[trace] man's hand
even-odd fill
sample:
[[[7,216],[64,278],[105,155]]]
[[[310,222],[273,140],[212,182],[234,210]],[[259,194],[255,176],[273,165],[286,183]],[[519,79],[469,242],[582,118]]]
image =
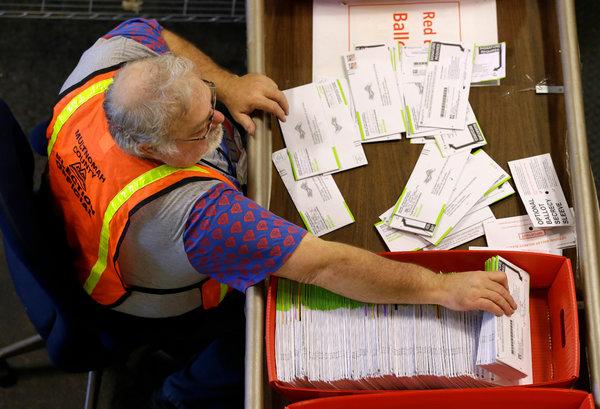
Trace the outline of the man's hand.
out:
[[[278,88],[277,84],[265,75],[257,74],[249,74],[239,77],[223,69],[190,42],[163,28],[162,36],[173,54],[190,59],[196,66],[203,79],[213,81],[217,88],[218,99],[226,105],[236,122],[243,126],[248,134],[253,135],[256,127],[249,114],[256,110],[261,110],[273,114],[283,122],[288,112],[288,102],[284,95]]]
[[[236,122],[243,126],[248,134],[253,135],[256,127],[250,116],[253,111],[260,110],[270,113],[276,116],[279,120],[284,121],[288,112],[288,103],[286,97],[278,88],[277,84],[272,80],[266,76],[259,74],[247,74],[241,77],[235,76],[229,77],[221,89],[217,88],[221,100],[227,107]]]
[[[511,315],[517,307],[517,305],[508,290],[507,278],[505,273],[497,271],[471,271],[451,274],[439,274],[441,294],[440,304],[448,308],[459,311],[478,310],[485,310],[498,316],[505,315]]]

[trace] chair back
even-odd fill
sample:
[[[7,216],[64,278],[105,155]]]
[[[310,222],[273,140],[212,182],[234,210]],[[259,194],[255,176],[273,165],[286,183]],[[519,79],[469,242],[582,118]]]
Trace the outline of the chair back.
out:
[[[66,238],[46,192],[45,185],[38,191],[33,190],[34,158],[27,139],[6,103],[0,99],[0,224],[8,266],[16,291],[37,331],[45,339],[51,362],[61,368],[74,371],[87,371],[105,366],[113,353],[108,348],[111,343],[107,334],[102,331],[99,319],[101,315],[100,308],[85,294],[72,269],[72,262],[67,249]]]

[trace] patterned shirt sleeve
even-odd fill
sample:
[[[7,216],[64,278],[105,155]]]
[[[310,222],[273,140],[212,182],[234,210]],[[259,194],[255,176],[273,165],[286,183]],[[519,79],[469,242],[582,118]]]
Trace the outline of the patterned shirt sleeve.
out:
[[[103,36],[103,38],[108,39],[118,36],[129,38],[151,49],[159,54],[164,54],[170,50],[161,34],[163,29],[161,25],[154,19],[150,20],[141,18],[136,18],[125,21]]]
[[[237,191],[229,187],[223,183],[219,183],[197,200],[187,220],[184,235],[184,244],[186,253],[191,264],[197,271],[231,287],[243,292],[249,287],[265,279],[268,275],[277,271],[295,250],[307,231],[288,222],[263,208]]]

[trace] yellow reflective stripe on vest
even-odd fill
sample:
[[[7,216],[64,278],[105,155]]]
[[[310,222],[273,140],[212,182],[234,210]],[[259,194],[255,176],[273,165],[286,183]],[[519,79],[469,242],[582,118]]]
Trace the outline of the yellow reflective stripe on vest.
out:
[[[113,78],[109,78],[93,84],[74,97],[63,109],[58,116],[54,124],[52,135],[48,143],[48,149],[47,147],[48,156],[50,156],[58,135],[63,126],[77,109],[94,96],[104,92],[109,86],[113,82]]]
[[[146,172],[130,182],[115,195],[108,205],[104,215],[100,237],[100,241],[98,251],[98,258],[85,282],[84,287],[87,293],[91,294],[99,281],[107,266],[110,235],[110,223],[119,208],[124,204],[138,191],[148,185],[172,174],[179,171],[196,171],[202,173],[208,173],[207,171],[197,166],[193,166],[185,168],[177,168],[166,165],[161,165]]]
[[[221,302],[227,294],[228,288],[228,287],[226,284],[220,283],[220,293],[219,302]]]

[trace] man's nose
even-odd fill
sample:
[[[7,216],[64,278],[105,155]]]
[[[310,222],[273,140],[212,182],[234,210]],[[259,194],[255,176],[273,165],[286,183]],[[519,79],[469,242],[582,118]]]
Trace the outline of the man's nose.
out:
[[[224,121],[225,117],[224,114],[217,110],[215,110],[213,116],[212,124],[220,124]]]

